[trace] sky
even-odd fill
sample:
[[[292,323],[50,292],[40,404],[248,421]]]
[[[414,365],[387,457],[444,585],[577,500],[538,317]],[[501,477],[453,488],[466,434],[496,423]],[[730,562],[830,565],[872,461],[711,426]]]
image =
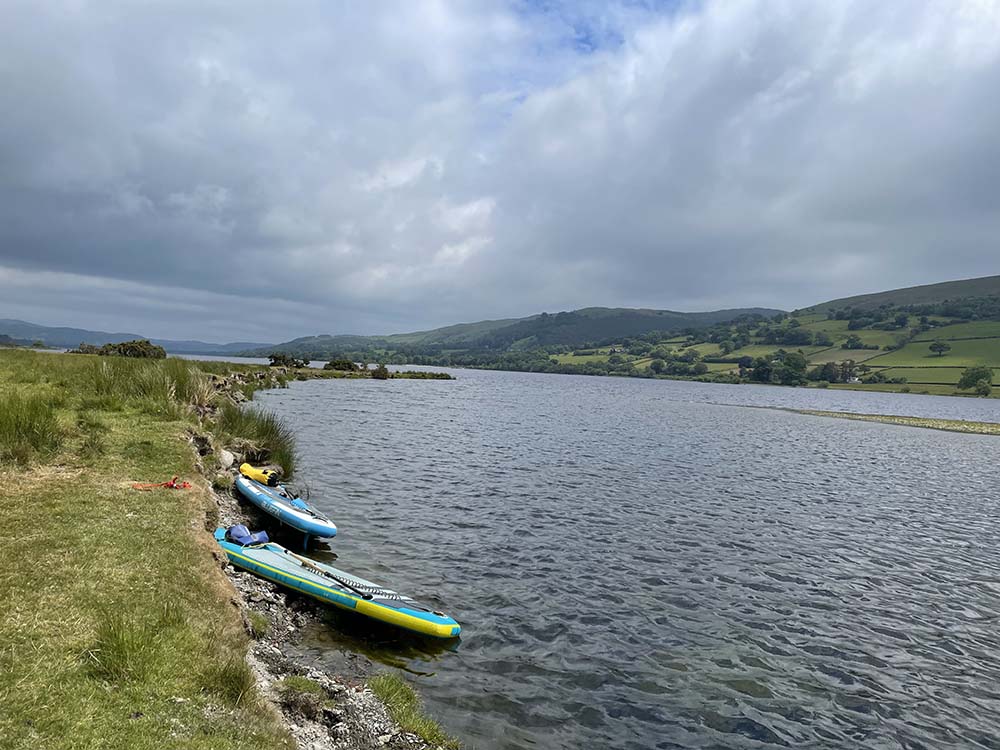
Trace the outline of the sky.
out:
[[[791,309],[847,295],[1000,272],[1000,0],[600,2],[403,2],[159,0],[1,0],[0,16],[0,317],[173,338],[275,342],[320,333],[377,334],[600,305],[692,311],[751,306]]]

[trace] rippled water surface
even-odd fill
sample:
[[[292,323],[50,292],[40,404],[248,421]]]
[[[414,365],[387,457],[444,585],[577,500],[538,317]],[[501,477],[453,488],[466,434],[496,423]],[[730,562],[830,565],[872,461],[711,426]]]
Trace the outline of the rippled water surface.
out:
[[[410,672],[433,714],[471,747],[482,748],[1000,747],[1000,560],[997,518],[999,439],[816,417],[726,404],[793,406],[1000,421],[997,401],[586,377],[459,371],[457,381],[310,381],[257,397],[295,424],[303,456],[297,476],[342,529],[334,544],[342,567],[441,606],[464,625],[462,642],[454,649],[435,649],[381,632],[359,640],[357,626],[347,642]],[[346,638],[332,625],[314,636],[314,656],[332,659]]]

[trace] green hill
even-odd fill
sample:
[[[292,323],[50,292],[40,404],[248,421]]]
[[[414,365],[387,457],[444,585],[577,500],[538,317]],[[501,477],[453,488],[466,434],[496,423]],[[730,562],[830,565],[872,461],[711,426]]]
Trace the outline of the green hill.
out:
[[[492,320],[454,325],[427,331],[383,336],[322,335],[299,338],[277,345],[248,352],[257,356],[278,352],[315,359],[354,355],[360,358],[382,358],[391,360],[393,352],[404,352],[410,355],[438,354],[444,351],[483,352],[519,352],[554,346],[608,345],[620,339],[654,332],[669,333],[698,329],[748,316],[764,317],[782,313],[778,310],[755,308],[689,313],[662,310],[595,307],[553,314],[543,313],[519,319]]]
[[[898,289],[877,293],[854,296],[825,302],[803,310],[804,313],[823,312],[834,309],[854,308],[868,310],[887,305],[898,307],[912,305],[922,305],[969,298],[1000,296],[1000,275],[970,279],[945,282]]]

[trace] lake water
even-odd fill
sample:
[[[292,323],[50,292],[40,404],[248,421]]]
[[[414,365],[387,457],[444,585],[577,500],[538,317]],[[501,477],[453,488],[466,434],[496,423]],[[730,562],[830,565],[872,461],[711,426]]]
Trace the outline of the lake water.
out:
[[[825,418],[741,406],[776,406],[1000,421],[1000,402],[906,395],[457,370],[455,381],[307,381],[256,396],[296,426],[302,456],[297,478],[341,528],[332,545],[342,567],[434,603],[464,624],[462,642],[444,649],[342,615],[314,630],[306,649],[317,662],[337,664],[348,647],[405,670],[445,728],[479,750],[518,748],[1000,747],[1000,533],[996,521],[1000,439]]]

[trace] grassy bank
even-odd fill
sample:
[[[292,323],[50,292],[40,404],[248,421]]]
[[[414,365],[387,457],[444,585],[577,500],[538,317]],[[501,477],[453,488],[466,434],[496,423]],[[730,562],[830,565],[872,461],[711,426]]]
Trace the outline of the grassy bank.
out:
[[[224,363],[152,362],[0,350],[0,500],[4,509],[5,542],[0,551],[0,721],[4,747],[255,748],[292,747],[278,717],[262,704],[244,658],[247,639],[205,525],[216,509],[204,480],[197,475],[187,431],[196,425],[195,407],[210,396],[209,376],[252,370]],[[194,483],[193,490],[136,491],[131,482],[163,482],[176,474]]]
[[[420,699],[414,689],[399,675],[392,673],[382,673],[369,679],[369,686],[386,707],[394,721],[405,731],[415,734],[430,745],[448,750],[457,750],[462,746],[459,742],[445,733],[440,724],[423,713]]]

